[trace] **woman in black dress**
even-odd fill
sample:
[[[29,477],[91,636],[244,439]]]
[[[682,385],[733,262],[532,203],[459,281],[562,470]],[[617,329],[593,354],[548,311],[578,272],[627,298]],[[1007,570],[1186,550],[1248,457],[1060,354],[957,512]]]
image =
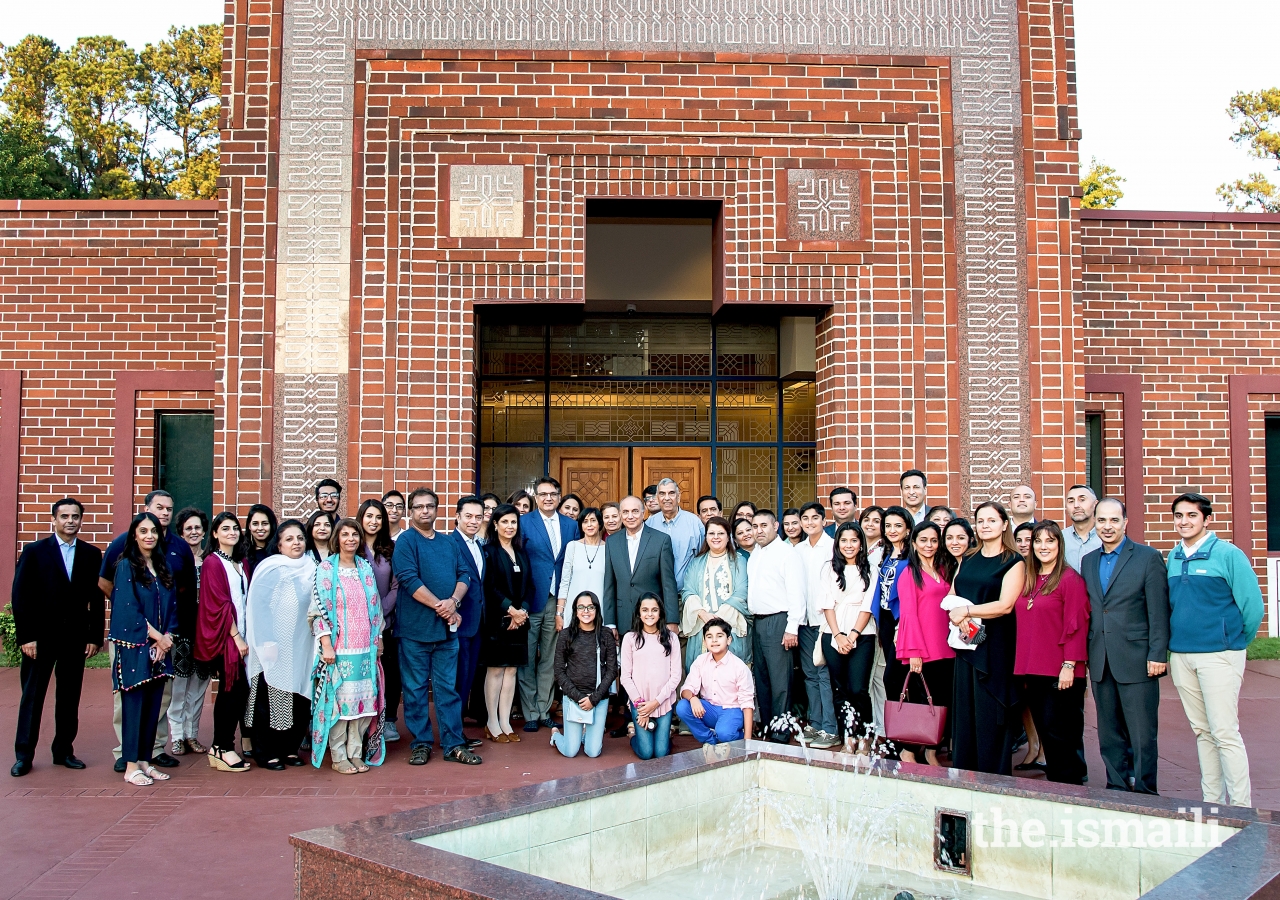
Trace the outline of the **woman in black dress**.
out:
[[[1012,741],[1018,726],[1016,681],[1013,674],[1016,651],[1016,620],[1012,609],[1025,583],[1025,564],[1013,541],[1013,527],[1008,514],[1001,504],[990,500],[975,508],[974,527],[980,545],[963,559],[953,583],[951,621],[962,629],[972,621],[985,626],[986,636],[974,649],[957,649],[954,671],[953,701],[950,715],[952,728],[952,765],[957,768],[1011,776]]]
[[[483,551],[484,561],[483,583],[485,602],[479,665],[487,667],[484,686],[487,716],[485,737],[496,743],[520,742],[511,726],[510,719],[516,686],[516,668],[527,664],[528,652],[529,610],[533,586],[528,557],[522,545],[517,507],[504,503],[495,509],[489,523]]]

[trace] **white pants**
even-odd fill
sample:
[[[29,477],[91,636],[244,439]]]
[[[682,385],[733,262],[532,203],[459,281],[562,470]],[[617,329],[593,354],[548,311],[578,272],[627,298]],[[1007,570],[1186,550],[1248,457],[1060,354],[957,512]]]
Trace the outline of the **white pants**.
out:
[[[1251,785],[1248,758],[1239,728],[1238,703],[1246,661],[1246,651],[1242,649],[1203,653],[1170,653],[1171,678],[1179,693],[1185,713],[1196,735],[1203,800],[1208,803],[1227,804],[1229,791],[1231,805],[1251,807]]]
[[[876,736],[885,737],[884,714],[886,702],[886,693],[884,683],[884,675],[887,665],[883,650],[877,636],[873,634],[868,636],[875,643],[875,653],[872,677],[869,691],[872,705],[873,717]]]
[[[209,679],[201,679],[194,675],[187,677],[177,677],[173,678],[172,696],[168,712],[168,721],[171,738],[175,742],[188,739],[197,740]]]
[[[363,737],[374,717],[369,716],[356,719],[338,721],[331,727],[328,744],[332,763],[337,764],[346,761],[363,762]]]

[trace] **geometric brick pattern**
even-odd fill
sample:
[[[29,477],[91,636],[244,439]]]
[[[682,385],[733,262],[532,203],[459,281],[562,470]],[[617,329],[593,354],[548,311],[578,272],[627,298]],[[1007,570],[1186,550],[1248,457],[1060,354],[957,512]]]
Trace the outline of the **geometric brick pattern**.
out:
[[[450,213],[449,217],[450,237],[516,238],[524,236],[523,217],[523,166],[477,166],[459,165],[451,168]]]
[[[290,375],[278,378],[279,399],[276,412],[278,457],[280,461],[278,495],[281,499],[278,510],[282,516],[300,516],[314,508],[314,483],[345,468],[346,426],[346,376],[312,374],[303,376]]]
[[[860,239],[861,209],[860,176],[856,170],[823,170],[793,169],[788,171],[787,237],[794,241],[855,241]]]

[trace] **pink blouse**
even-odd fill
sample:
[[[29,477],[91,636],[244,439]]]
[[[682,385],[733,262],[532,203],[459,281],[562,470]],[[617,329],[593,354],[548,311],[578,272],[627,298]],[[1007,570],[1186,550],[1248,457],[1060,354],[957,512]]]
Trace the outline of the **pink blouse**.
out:
[[[662,701],[653,715],[660,718],[673,708],[678,698],[677,690],[681,676],[681,651],[678,635],[671,634],[671,653],[666,655],[660,639],[657,635],[645,635],[644,645],[636,650],[636,631],[624,635],[622,639],[621,681],[632,703],[637,704],[654,700]]]
[[[1058,585],[1048,594],[1041,592],[1049,576],[1038,576],[1033,596],[1020,595],[1015,602],[1017,633],[1016,653],[1014,675],[1038,675],[1058,677],[1064,661],[1086,662],[1088,657],[1087,647],[1090,607],[1084,579],[1070,568],[1066,568]]]
[[[949,592],[950,586],[944,579],[931,577],[928,573],[921,572],[923,587],[918,587],[909,568],[904,568],[897,578],[896,585],[899,604],[899,621],[895,644],[898,659],[905,662],[912,658],[921,658],[925,663],[955,657],[955,650],[947,644],[949,620],[947,612],[942,609],[941,602]]]

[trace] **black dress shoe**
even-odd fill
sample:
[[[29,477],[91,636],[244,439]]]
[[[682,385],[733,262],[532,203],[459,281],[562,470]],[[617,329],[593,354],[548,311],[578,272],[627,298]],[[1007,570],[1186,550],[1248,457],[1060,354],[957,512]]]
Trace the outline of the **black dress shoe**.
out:
[[[297,767],[305,766],[306,762],[296,755],[292,755],[286,757],[283,761],[286,766]]]
[[[32,763],[28,760],[19,760],[14,763],[10,771],[11,776],[16,777],[22,777],[29,773],[32,769]]]
[[[484,744],[484,740],[479,738],[469,738],[465,740],[464,745],[470,750],[481,746]]]
[[[152,764],[164,768],[173,768],[181,766],[181,762],[167,753],[162,752],[151,759]]]
[[[114,772],[119,773],[125,773],[127,766],[127,762],[122,758],[120,758],[115,761],[113,768]]]
[[[420,766],[428,763],[432,754],[432,747],[417,747],[411,749],[410,756],[408,761],[410,765]]]
[[[75,770],[82,770],[86,768],[86,764],[82,761],[73,755],[69,755],[61,759],[54,759],[54,764]]]
[[[264,768],[273,771],[283,771],[286,767],[285,763],[278,759],[272,760],[260,761],[259,764]]]
[[[609,732],[609,736],[612,738],[619,738],[627,736],[628,731],[626,725],[624,725]]]

